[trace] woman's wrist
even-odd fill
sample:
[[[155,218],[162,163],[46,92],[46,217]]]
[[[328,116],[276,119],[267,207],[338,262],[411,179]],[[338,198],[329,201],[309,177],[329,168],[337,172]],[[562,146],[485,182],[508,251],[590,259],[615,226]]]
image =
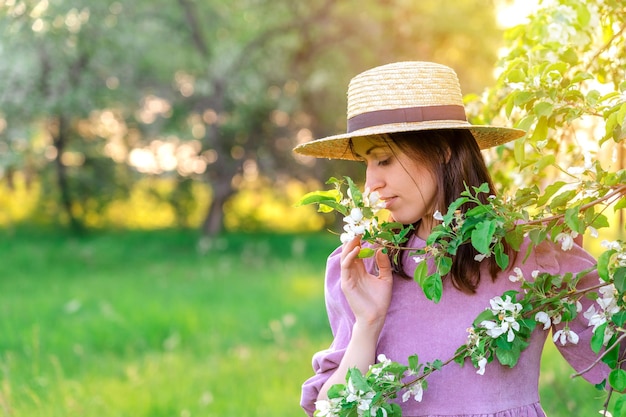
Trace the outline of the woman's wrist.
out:
[[[384,324],[384,318],[380,319],[370,320],[358,320],[354,323],[352,337],[353,339],[358,338],[360,342],[364,342],[368,341],[376,345]]]

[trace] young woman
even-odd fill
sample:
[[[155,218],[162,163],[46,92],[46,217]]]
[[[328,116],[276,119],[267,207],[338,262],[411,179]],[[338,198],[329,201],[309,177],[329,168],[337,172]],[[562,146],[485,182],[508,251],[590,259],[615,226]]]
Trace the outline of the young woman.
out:
[[[480,150],[521,137],[525,133],[515,129],[470,125],[466,120],[458,79],[452,69],[438,64],[422,62],[403,62],[378,67],[360,74],[351,81],[348,93],[348,133],[317,140],[298,146],[295,151],[305,155],[361,161],[366,165],[366,188],[379,193],[394,220],[415,227],[407,247],[422,247],[436,222],[435,211],[444,212],[468,185],[490,184],[492,194],[496,194]],[[342,384],[349,369],[357,366],[364,374],[381,353],[393,361],[405,362],[410,355],[417,354],[421,363],[450,359],[467,338],[467,329],[493,298],[509,290],[519,290],[520,283],[508,278],[516,266],[529,278],[534,270],[556,274],[581,271],[593,265],[596,261],[577,245],[567,252],[548,242],[538,246],[526,260],[516,256],[510,270],[500,271],[492,257],[478,263],[474,258],[477,254],[470,244],[463,246],[454,259],[451,273],[443,280],[443,295],[439,304],[428,300],[411,277],[417,261],[405,250],[395,263],[379,250],[373,259],[362,260],[357,257],[361,244],[358,237],[338,248],[328,259],[325,285],[326,305],[334,339],[329,349],[316,353],[313,359],[314,376],[303,384],[302,406],[310,416],[315,411],[315,401],[326,399],[328,389],[334,384]],[[537,394],[541,354],[549,330],[538,326],[516,366],[509,368],[493,360],[481,376],[472,365],[449,365],[429,376],[427,389],[421,402],[411,400],[401,404],[404,416],[544,417]],[[579,313],[580,319],[569,324],[569,329],[580,337],[578,344],[557,345],[566,360],[578,371],[588,367],[597,358],[590,348],[591,329]],[[599,365],[583,375],[592,383],[600,383],[606,376],[607,368]],[[589,286],[597,283],[597,275],[590,274],[583,279]]]

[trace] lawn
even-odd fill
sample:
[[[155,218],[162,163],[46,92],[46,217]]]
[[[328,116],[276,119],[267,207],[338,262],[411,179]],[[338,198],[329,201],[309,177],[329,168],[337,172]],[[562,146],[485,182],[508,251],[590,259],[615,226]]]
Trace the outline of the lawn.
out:
[[[0,231],[0,416],[15,417],[192,417],[303,416],[298,404],[300,383],[310,375],[310,356],[327,345],[331,341],[323,305],[323,269],[326,256],[336,244],[336,238],[328,234],[301,235],[235,234],[212,240],[202,240],[192,231],[108,232],[76,237],[57,232],[20,229]],[[547,346],[541,392],[548,416],[597,415],[604,399],[590,400],[596,391],[581,380],[569,380],[570,370],[551,346]]]

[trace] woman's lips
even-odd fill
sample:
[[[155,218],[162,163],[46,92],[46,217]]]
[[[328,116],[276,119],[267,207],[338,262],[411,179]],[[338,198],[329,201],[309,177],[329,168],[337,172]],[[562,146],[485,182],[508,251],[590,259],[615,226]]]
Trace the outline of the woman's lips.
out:
[[[383,199],[385,203],[385,208],[388,209],[389,209],[391,205],[392,205],[396,198],[397,197],[390,197],[388,198],[383,198]]]

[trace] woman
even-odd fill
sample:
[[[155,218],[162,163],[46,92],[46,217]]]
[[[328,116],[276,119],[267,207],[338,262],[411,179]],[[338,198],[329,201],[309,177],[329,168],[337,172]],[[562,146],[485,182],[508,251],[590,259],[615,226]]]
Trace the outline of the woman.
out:
[[[360,74],[351,81],[348,93],[348,133],[300,144],[294,151],[304,155],[362,161],[366,167],[366,187],[379,193],[394,220],[415,227],[407,247],[422,247],[435,224],[435,212],[445,212],[467,185],[478,186],[486,182],[496,194],[479,150],[523,136],[524,131],[488,126],[474,126],[467,123],[457,76],[452,69],[438,64],[422,62],[403,62],[378,67]],[[417,261],[405,250],[396,263],[379,250],[374,259],[362,260],[357,257],[361,244],[358,237],[339,248],[328,258],[326,277],[326,304],[334,339],[329,349],[318,353],[313,357],[314,376],[303,384],[302,406],[311,416],[316,401],[325,399],[331,385],[345,383],[346,371],[355,366],[365,373],[381,353],[393,361],[405,362],[410,355],[417,354],[421,363],[450,359],[466,340],[468,327],[489,304],[489,300],[509,290],[519,290],[520,283],[510,279],[511,271],[500,271],[492,257],[479,262],[474,259],[477,253],[470,245],[464,245],[454,259],[452,271],[444,280],[442,298],[438,304],[428,300],[411,277]],[[421,402],[409,401],[401,404],[404,417],[420,416],[544,417],[539,403],[538,384],[541,352],[549,330],[537,327],[517,365],[511,368],[492,361],[482,376],[471,366],[448,365],[428,377],[428,387]],[[595,264],[595,260],[577,245],[566,253],[552,243],[537,246],[528,258],[516,257],[510,268],[519,267],[526,278],[537,270],[554,274],[581,271]],[[587,368],[596,358],[589,346],[591,331],[580,314],[580,319],[569,324],[569,328],[581,337],[578,344],[556,345],[576,370]],[[583,376],[593,383],[599,383],[606,377],[607,367],[597,366]],[[589,273],[583,284],[597,283],[597,276]]]

